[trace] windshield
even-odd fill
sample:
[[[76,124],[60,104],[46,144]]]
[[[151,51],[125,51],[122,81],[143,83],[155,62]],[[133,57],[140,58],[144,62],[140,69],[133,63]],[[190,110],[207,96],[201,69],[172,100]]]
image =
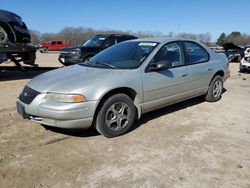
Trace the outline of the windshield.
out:
[[[131,42],[126,42],[120,43],[109,48],[99,53],[95,56],[91,58],[88,62],[81,63],[82,65],[89,66],[102,66],[107,68],[124,69],[133,69],[138,68],[152,51],[158,43],[154,42],[147,42],[129,41]]]
[[[101,46],[101,45],[106,38],[106,36],[95,36],[93,37],[84,43],[83,46],[90,47],[97,47]]]

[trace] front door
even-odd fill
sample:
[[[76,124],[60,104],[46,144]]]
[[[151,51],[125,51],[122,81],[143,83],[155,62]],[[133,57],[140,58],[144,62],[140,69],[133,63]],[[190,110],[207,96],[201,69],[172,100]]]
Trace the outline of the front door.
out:
[[[168,61],[171,65],[171,67],[165,70],[157,71],[147,71],[142,75],[143,81],[143,89],[144,99],[143,108],[144,112],[152,110],[158,108],[185,98],[188,91],[189,91],[190,77],[190,70],[189,66],[186,66],[183,51],[180,42],[172,42],[168,43],[161,48],[154,57],[151,63],[156,64],[161,61]]]

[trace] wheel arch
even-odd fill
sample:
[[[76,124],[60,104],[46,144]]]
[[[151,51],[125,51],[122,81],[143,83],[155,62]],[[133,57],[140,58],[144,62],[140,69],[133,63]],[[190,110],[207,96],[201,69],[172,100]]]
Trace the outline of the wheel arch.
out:
[[[101,96],[103,97],[100,97],[100,100],[98,104],[97,105],[94,116],[94,119],[96,119],[96,117],[101,107],[106,100],[110,97],[116,94],[120,94],[118,93],[124,94],[131,98],[131,99],[134,103],[136,108],[136,118],[139,119],[141,115],[142,111],[140,105],[140,99],[138,94],[134,89],[127,87],[118,87],[120,88],[115,88],[108,91]]]
[[[209,87],[211,83],[215,76],[219,75],[220,76],[223,78],[225,73],[224,72],[223,70],[220,70],[216,72],[215,73],[209,83]]]
[[[216,72],[212,78],[210,82],[211,84],[211,82],[215,76],[219,75],[220,76],[223,78],[225,73],[224,72],[223,70],[220,70]]]

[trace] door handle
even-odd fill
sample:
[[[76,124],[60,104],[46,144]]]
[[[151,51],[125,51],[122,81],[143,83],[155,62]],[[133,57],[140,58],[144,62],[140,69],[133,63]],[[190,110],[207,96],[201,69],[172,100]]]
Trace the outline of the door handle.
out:
[[[207,68],[207,71],[212,71],[214,69],[210,68]]]
[[[181,77],[186,77],[190,74],[180,74]]]

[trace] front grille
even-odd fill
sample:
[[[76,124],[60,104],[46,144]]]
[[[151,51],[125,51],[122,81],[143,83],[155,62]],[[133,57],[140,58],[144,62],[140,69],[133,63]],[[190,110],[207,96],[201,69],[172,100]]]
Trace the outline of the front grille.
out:
[[[29,86],[25,86],[25,87],[19,97],[20,100],[26,104],[30,104],[38,94],[39,94],[41,93],[33,89],[28,87]]]

